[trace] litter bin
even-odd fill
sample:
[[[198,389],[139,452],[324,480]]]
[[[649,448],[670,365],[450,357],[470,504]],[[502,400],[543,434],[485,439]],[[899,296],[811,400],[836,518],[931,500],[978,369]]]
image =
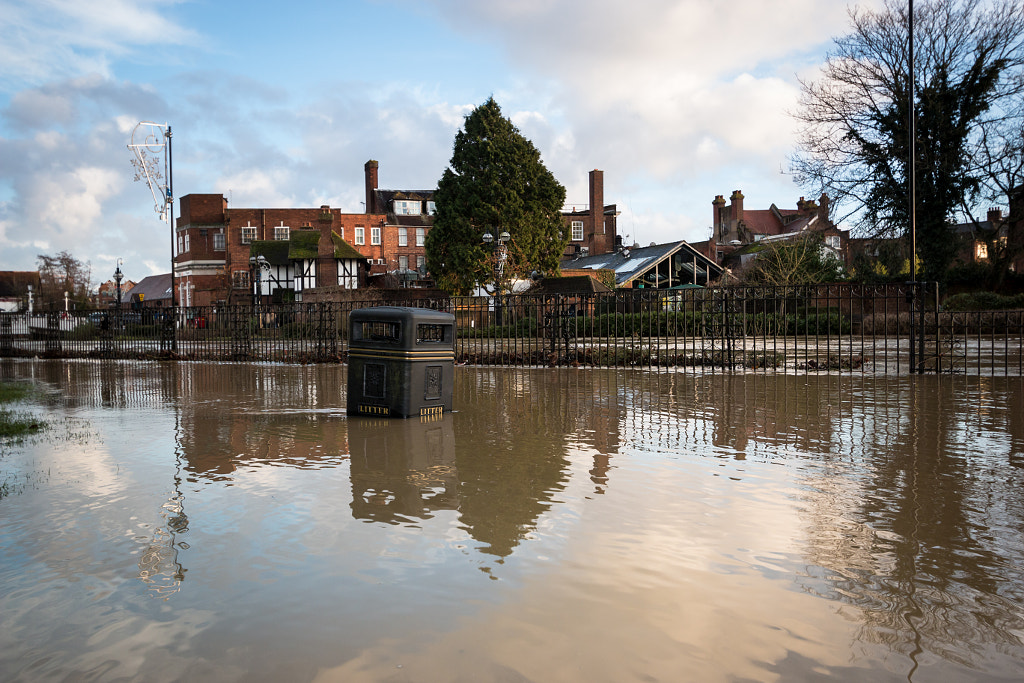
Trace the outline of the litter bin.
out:
[[[452,410],[455,319],[453,314],[427,309],[405,307],[382,306],[355,310],[350,314],[347,395],[347,414],[387,416],[391,417],[436,416]]]

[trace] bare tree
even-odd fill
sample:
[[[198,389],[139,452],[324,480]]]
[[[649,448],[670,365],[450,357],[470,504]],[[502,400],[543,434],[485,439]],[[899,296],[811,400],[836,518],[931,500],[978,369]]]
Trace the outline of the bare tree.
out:
[[[91,287],[91,264],[77,259],[65,250],[53,256],[41,254],[36,257],[39,270],[41,295],[43,299],[52,303],[63,300],[66,292],[69,299],[79,303],[85,303],[88,299]]]
[[[1002,143],[1024,121],[1024,8],[1019,0],[930,0],[914,8],[916,145],[917,228],[919,252],[927,278],[941,279],[960,245],[947,223],[980,200],[994,196],[998,186],[988,149],[998,158],[1003,152]],[[796,117],[802,124],[800,150],[792,161],[799,181],[810,188],[828,192],[845,213],[841,218],[855,217],[861,234],[873,237],[907,237],[909,232],[909,122],[911,83],[909,76],[909,19],[907,3],[888,0],[880,11],[853,9],[850,14],[852,33],[837,39],[818,80],[801,82],[803,91]]]

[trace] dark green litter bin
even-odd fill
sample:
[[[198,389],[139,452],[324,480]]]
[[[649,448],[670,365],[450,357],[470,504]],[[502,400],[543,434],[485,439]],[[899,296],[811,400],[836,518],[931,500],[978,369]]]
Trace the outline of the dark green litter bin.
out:
[[[394,417],[438,416],[452,409],[455,321],[453,314],[433,310],[409,307],[382,306],[355,310],[350,315],[347,396],[347,412],[351,415],[370,415]]]

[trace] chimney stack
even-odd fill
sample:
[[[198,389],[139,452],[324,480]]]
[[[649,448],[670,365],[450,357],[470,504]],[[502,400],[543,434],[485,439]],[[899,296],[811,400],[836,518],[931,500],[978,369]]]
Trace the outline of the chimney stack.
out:
[[[365,203],[365,213],[369,214],[374,213],[379,213],[375,204],[376,192],[378,188],[378,162],[375,160],[368,160],[364,166],[366,202]]]

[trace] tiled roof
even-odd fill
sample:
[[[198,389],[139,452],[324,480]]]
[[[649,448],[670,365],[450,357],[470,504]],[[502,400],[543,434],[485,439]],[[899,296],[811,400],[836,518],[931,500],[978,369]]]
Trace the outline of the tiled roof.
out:
[[[132,299],[137,301],[140,294],[144,296],[144,302],[148,302],[171,299],[171,273],[155,275],[144,278],[132,288],[131,293]]]

